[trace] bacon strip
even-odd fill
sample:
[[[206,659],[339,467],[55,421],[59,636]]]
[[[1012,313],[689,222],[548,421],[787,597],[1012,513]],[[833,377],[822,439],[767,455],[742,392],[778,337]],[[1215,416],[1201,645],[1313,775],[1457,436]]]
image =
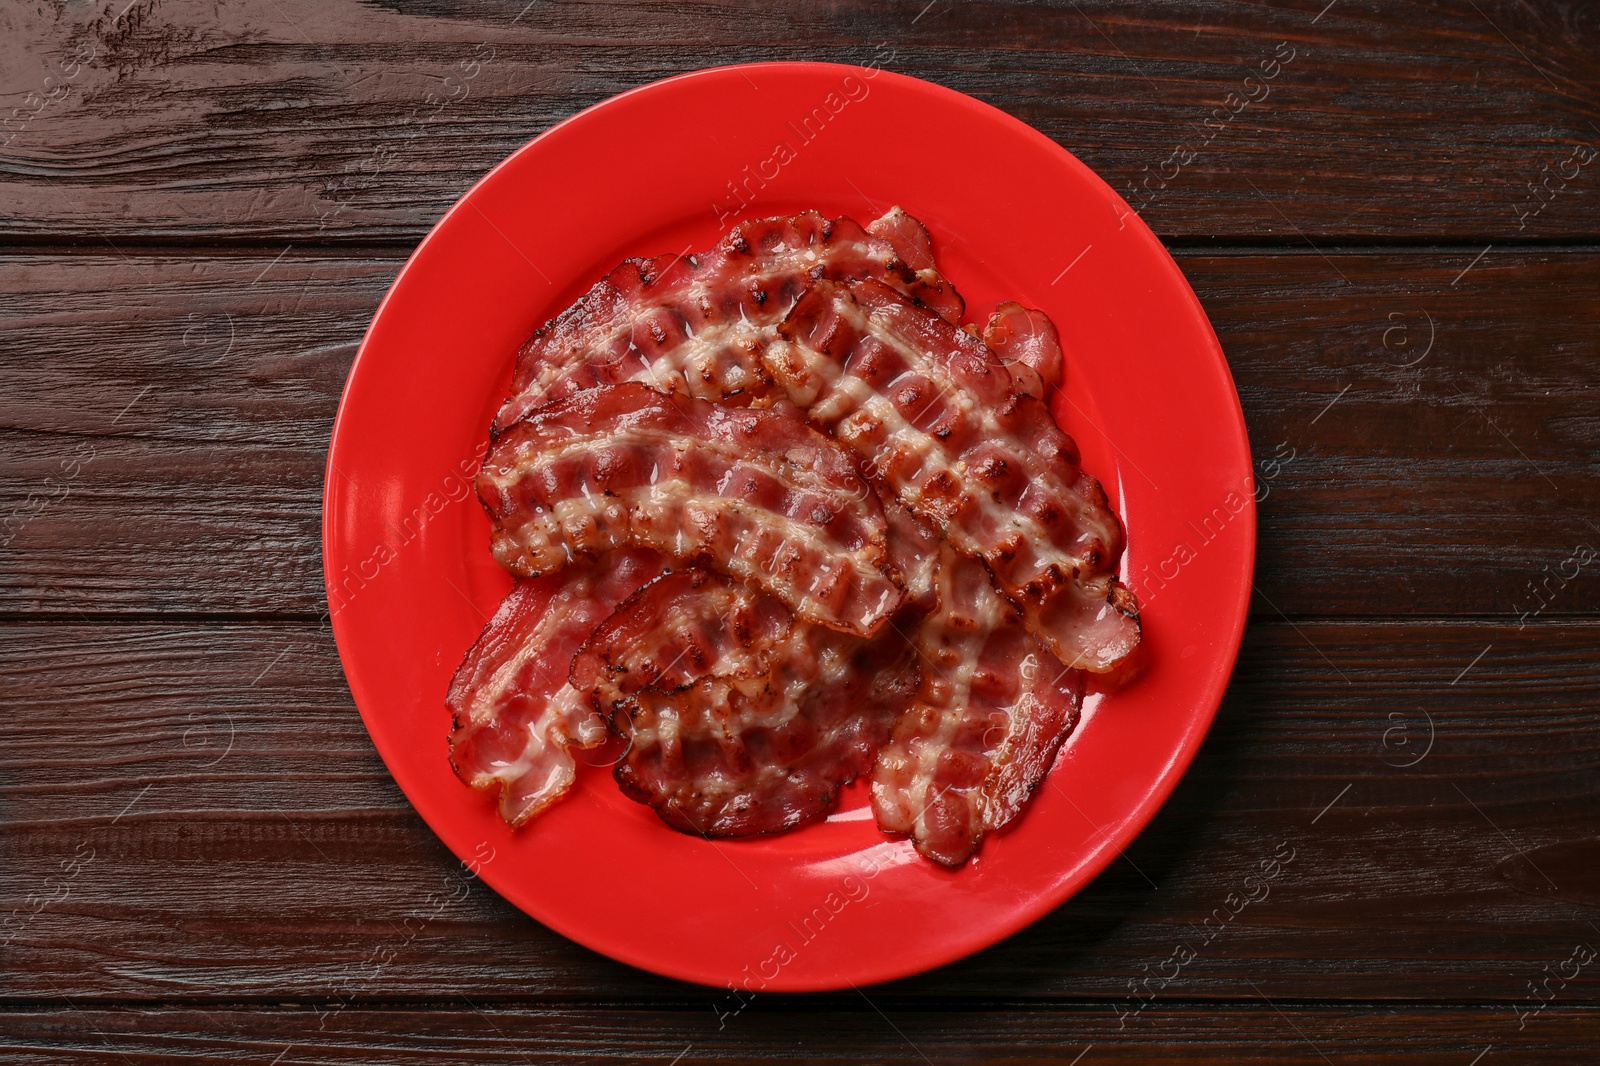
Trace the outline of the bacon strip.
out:
[[[921,685],[879,756],[872,775],[872,802],[878,825],[887,832],[909,834],[919,853],[948,866],[961,865],[976,851],[985,835],[1006,825],[1019,814],[1051,766],[1060,745],[1078,723],[1083,674],[1063,667],[1041,642],[1025,631],[1014,609],[993,588],[981,564],[945,546],[940,555],[939,588],[940,609],[924,621],[912,637],[922,663]]]
[[[519,826],[565,794],[574,782],[575,764],[569,748],[592,748],[604,740],[607,729],[586,698],[568,683],[568,665],[582,640],[621,602],[664,568],[657,553],[637,549],[617,554],[597,564],[542,578],[518,581],[465,656],[452,679],[446,699],[453,716],[449,758],[458,776],[472,788],[499,794],[499,812],[510,825]]]
[[[1007,302],[999,305],[982,332],[983,341],[1009,372],[1020,391],[1045,401],[1049,392],[1062,384],[1064,370],[1064,361],[1057,332],[1049,317],[1040,311],[1028,309],[1015,302]]]
[[[502,565],[515,574],[532,577],[566,567],[572,559],[627,545],[645,546],[682,561],[703,560],[714,569],[757,584],[809,621],[864,636],[875,632],[902,601],[899,578],[887,557],[885,520],[875,495],[856,473],[850,453],[795,419],[769,411],[733,408],[685,397],[670,398],[637,383],[598,387],[540,408],[497,439],[477,478],[478,493],[495,524],[491,548]]]
[[[984,560],[1001,591],[1024,611],[1026,624],[1064,663],[1097,672],[1108,671],[1131,652],[1139,640],[1136,599],[1115,578],[1123,531],[1099,483],[1081,469],[1075,444],[1056,424],[1042,401],[1024,390],[987,345],[885,286],[870,280],[840,285],[820,281],[800,300],[779,329],[785,340],[765,348],[766,367],[796,406],[864,460],[873,480],[918,515],[936,524],[959,551]]]
[[[793,827],[828,810],[842,786],[868,770],[918,678],[911,651],[892,629],[868,641],[796,619],[773,598],[701,569],[669,573],[639,590],[588,639],[573,663],[572,684],[591,693],[630,745],[613,772],[625,794],[652,807],[672,827],[710,837],[774,832]]]
[[[964,312],[960,298],[934,268],[926,231],[897,207],[865,229],[849,218],[828,219],[813,211],[741,223],[706,253],[626,260],[575,303],[538,330],[519,352],[509,397],[496,418],[494,432],[503,431],[542,403],[598,385],[640,380],[663,392],[716,400],[760,401],[773,395],[758,350],[810,283],[819,278],[874,277],[929,305],[955,323]]]

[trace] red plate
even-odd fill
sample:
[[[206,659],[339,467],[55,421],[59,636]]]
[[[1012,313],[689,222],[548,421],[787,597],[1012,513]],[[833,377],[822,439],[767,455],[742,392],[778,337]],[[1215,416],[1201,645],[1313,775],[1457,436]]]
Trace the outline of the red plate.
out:
[[[677,979],[760,990],[823,990],[900,978],[965,956],[1014,933],[1058,905],[1101,870],[1151,818],[1190,761],[1214,714],[1236,657],[1251,585],[1255,531],[1253,469],[1241,410],[1222,352],[1197,300],[1163,247],[1122,200],[1076,158],[1018,120],[953,90],[887,72],[828,64],[779,63],[706,70],[632,90],[558,125],[498,166],[447,213],[406,264],[378,311],[352,368],[332,438],[325,492],[324,557],[333,628],[351,689],[371,736],[401,789],[444,842],[508,900],[553,929],[608,956]],[[962,870],[944,870],[876,830],[859,783],[828,820],[778,837],[712,842],[676,833],[619,792],[603,768],[586,771],[570,797],[517,833],[502,824],[489,798],[460,784],[447,764],[445,690],[453,669],[511,584],[488,552],[489,525],[469,486],[520,342],[624,257],[708,248],[734,220],[812,208],[865,221],[897,203],[930,227],[940,265],[979,322],[1005,298],[1046,310],[1060,329],[1068,361],[1066,399],[1056,411],[1128,526],[1123,572],[1141,597],[1150,668],[1130,689],[1090,699],[1083,722],[1025,815]]]

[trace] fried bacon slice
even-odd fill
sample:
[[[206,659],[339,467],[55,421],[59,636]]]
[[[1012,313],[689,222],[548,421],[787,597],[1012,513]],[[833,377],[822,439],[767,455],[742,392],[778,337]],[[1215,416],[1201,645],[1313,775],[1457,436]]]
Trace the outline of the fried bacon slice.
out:
[[[797,407],[862,459],[875,484],[938,528],[960,552],[984,560],[1002,593],[1024,612],[1025,624],[1067,665],[1096,672],[1111,670],[1140,640],[1136,599],[1114,576],[1123,543],[1122,529],[1099,483],[1081,469],[1075,443],[1058,427],[1031,381],[1024,387],[982,341],[881,284],[868,279],[842,285],[818,281],[797,304],[778,329],[784,340],[764,348],[767,369]]]
[[[924,619],[912,636],[922,667],[921,685],[878,756],[872,775],[872,806],[881,830],[909,835],[920,854],[950,867],[962,864],[976,851],[985,835],[1013,821],[1048,772],[1060,746],[1078,723],[1083,674],[1065,668],[1022,624],[1014,608],[995,591],[981,563],[945,546],[939,555],[938,611]]]
[[[519,579],[465,656],[451,681],[445,702],[454,715],[449,757],[458,776],[472,788],[499,794],[499,811],[509,825],[519,826],[565,794],[574,782],[575,764],[569,749],[594,747],[606,739],[606,726],[585,697],[568,683],[568,665],[583,639],[623,600],[664,569],[661,557],[647,549],[635,549],[617,553],[598,563],[538,579]]]
[[[497,433],[543,403],[596,385],[638,380],[664,392],[715,400],[760,401],[773,395],[758,349],[808,286],[816,279],[876,278],[958,322],[964,310],[959,295],[935,270],[927,233],[917,221],[896,208],[864,229],[850,218],[828,219],[814,211],[740,223],[708,252],[626,260],[577,301],[538,330],[518,353],[509,396],[494,422]]]
[[[1029,309],[1015,302],[1007,302],[999,305],[982,332],[982,339],[1010,374],[1019,390],[1038,399],[1047,400],[1049,392],[1062,384],[1064,370],[1064,361],[1057,332],[1049,317],[1041,311]]]
[[[613,772],[624,793],[650,806],[672,827],[711,838],[788,830],[830,809],[841,786],[867,772],[919,678],[913,653],[892,627],[874,639],[858,638],[800,620],[770,596],[703,569],[693,568],[663,575],[634,594],[587,640],[573,662],[572,685],[591,694],[629,745]]]
[[[499,563],[514,574],[530,577],[557,571],[577,559],[625,546],[646,546],[679,561],[702,560],[714,569],[762,587],[806,620],[862,636],[874,633],[902,602],[900,580],[886,553],[886,523],[876,496],[856,472],[853,455],[796,419],[771,411],[729,407],[687,397],[669,397],[637,383],[597,387],[541,407],[496,439],[477,477],[478,492],[495,525],[491,545]]]

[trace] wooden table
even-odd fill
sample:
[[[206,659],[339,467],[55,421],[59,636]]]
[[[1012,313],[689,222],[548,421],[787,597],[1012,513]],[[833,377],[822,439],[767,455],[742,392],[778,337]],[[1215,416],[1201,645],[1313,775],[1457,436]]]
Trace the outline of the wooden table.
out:
[[[0,767],[0,1057],[9,1062],[347,1062],[744,1061],[1483,1063],[1600,1062],[1600,388],[1600,19],[1580,0],[1286,0],[1282,3],[714,2],[115,0],[7,6],[0,18],[0,88],[11,117],[0,136],[0,521],[0,670],[8,713]],[[466,878],[391,782],[358,721],[324,622],[318,539],[322,468],[332,418],[356,342],[402,261],[444,209],[490,166],[551,123],[622,90],[693,67],[773,58],[870,62],[953,86],[1023,118],[1076,153],[1133,202],[1175,255],[1215,323],[1242,395],[1263,487],[1257,596],[1233,685],[1199,757],[1163,811],[1102,877],[1036,926],[962,963],[864,992],[759,999],[720,1024],[714,992],[637,972],[563,940]],[[1181,967],[1172,955],[1281,843],[1297,858]]]

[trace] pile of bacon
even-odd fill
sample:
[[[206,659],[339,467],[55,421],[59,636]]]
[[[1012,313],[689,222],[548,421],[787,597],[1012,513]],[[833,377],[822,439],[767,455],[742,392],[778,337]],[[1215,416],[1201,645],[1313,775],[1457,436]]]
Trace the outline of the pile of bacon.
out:
[[[519,826],[567,793],[576,779],[574,752],[620,737],[613,775],[623,791],[678,829],[712,838],[787,830],[828,811],[845,783],[870,774],[872,808],[883,831],[908,835],[923,856],[956,866],[1023,809],[1079,718],[1084,672],[1112,672],[1140,642],[1136,600],[1115,576],[1124,534],[1099,483],[1081,470],[1075,443],[1056,426],[1045,402],[1064,372],[1055,331],[1043,313],[1004,303],[981,330],[961,324],[964,302],[936,270],[927,230],[897,207],[868,226],[811,213],[742,223],[706,254],[626,261],[525,343],[476,485],[493,525],[492,551],[518,581],[459,668],[450,688],[452,766],[467,785],[498,794],[502,817]]]

